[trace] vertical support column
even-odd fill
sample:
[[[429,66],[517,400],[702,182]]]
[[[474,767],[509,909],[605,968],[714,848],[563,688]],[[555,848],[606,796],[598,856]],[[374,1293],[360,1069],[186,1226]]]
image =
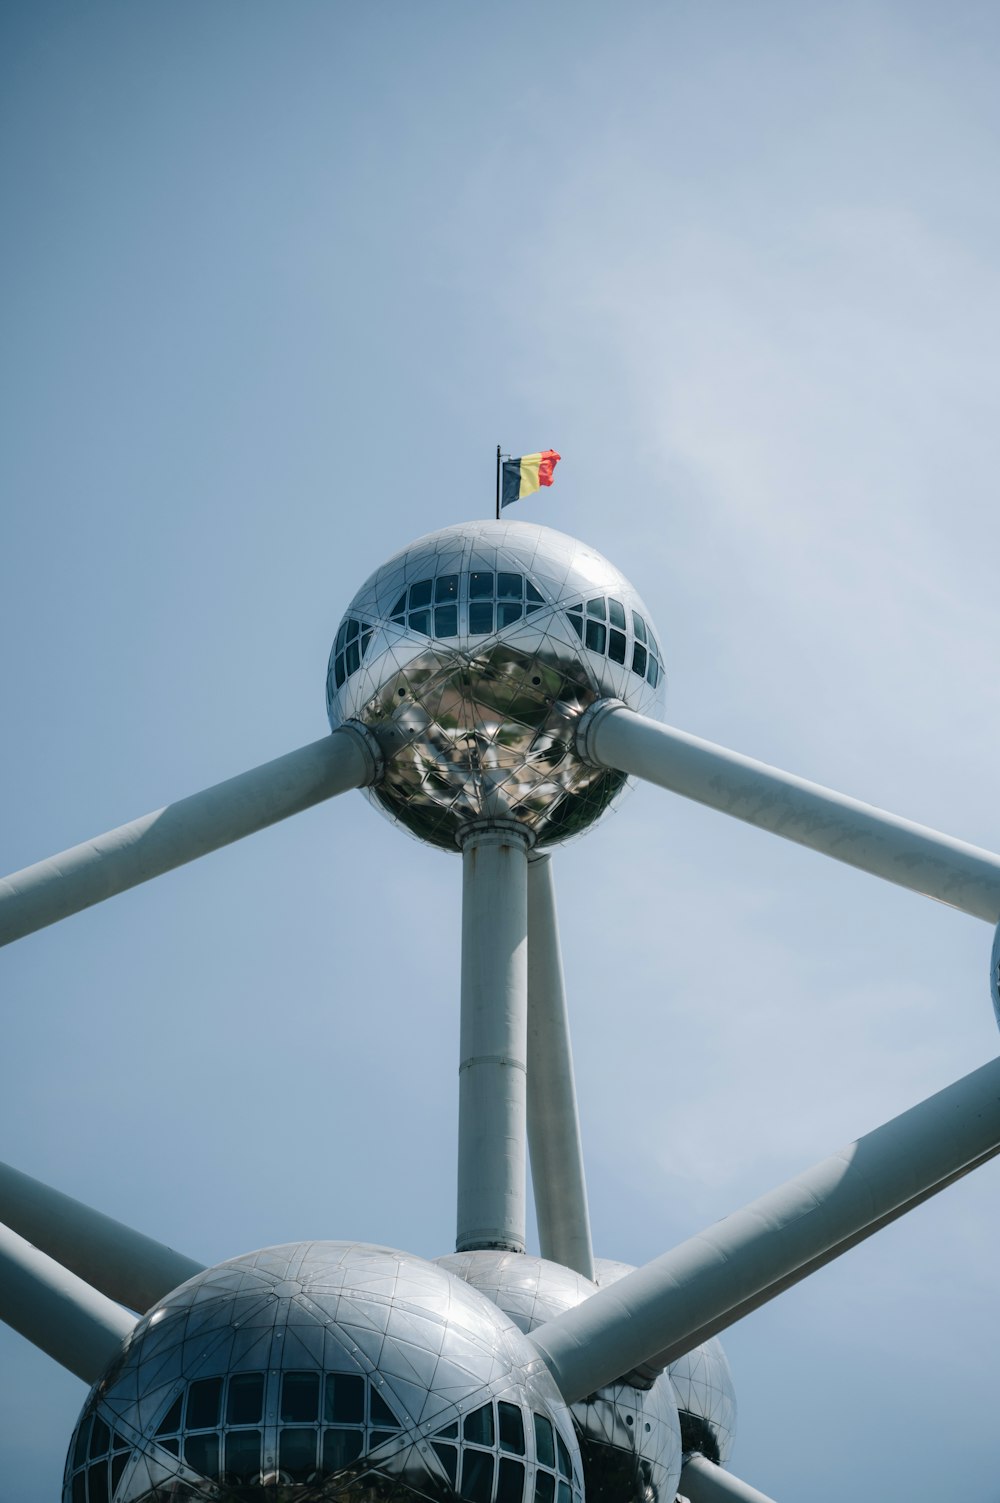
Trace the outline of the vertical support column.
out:
[[[459,1088],[459,1146],[456,1251],[495,1247],[523,1253],[525,1247],[527,986],[527,835],[514,825],[471,829],[462,841],[463,867],[462,989]]]
[[[542,855],[528,862],[528,1039],[527,1128],[541,1255],[594,1280],[594,1265],[571,1047],[550,858]]]

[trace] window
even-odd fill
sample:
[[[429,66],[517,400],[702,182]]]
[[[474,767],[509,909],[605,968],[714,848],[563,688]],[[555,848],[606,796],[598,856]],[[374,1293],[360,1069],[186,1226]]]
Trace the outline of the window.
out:
[[[536,1451],[538,1461],[549,1467],[555,1467],[555,1456],[553,1428],[551,1422],[546,1418],[537,1413],[533,1415]]]
[[[525,1453],[525,1441],[522,1414],[519,1406],[501,1401],[498,1405],[500,1449],[522,1457]]]
[[[201,1429],[218,1427],[222,1385],[222,1379],[217,1377],[193,1382],[188,1391],[186,1422],[186,1429]]]
[[[326,1379],[324,1417],[326,1421],[339,1424],[364,1424],[365,1379],[359,1376],[339,1374],[327,1374]]]
[[[630,665],[632,672],[656,689],[662,671],[648,627],[641,616],[635,610],[627,613],[623,603],[613,598],[594,597],[586,602],[586,617],[582,602],[567,608],[566,615],[574,630],[589,650],[607,656],[611,661],[623,666]],[[629,658],[628,614],[631,618],[633,639]]]
[[[282,1379],[280,1414],[281,1422],[316,1422],[319,1412],[319,1372],[286,1372]],[[259,1410],[249,1418],[251,1422],[260,1418]],[[231,1386],[230,1395],[230,1410],[233,1396]]]
[[[357,618],[346,618],[339,627],[328,672],[328,693],[331,700],[336,691],[340,689],[346,680],[358,670],[367,650],[372,636],[372,628]]]

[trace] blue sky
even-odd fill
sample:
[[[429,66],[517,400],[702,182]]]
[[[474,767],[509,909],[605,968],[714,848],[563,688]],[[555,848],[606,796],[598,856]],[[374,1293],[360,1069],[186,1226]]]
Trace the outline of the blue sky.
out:
[[[44,4],[0,13],[0,183],[4,212],[0,555],[2,867],[8,871],[322,735],[325,661],[340,612],[369,571],[412,536],[491,510],[494,448],[561,451],[557,483],[518,512],[595,544],[632,578],[653,612],[666,655],[673,724],[998,850],[998,460],[1000,22],[992,5],[592,4]],[[351,795],[11,947],[0,957],[6,1024],[0,1071],[2,1158],[207,1262],[298,1236],[359,1237],[435,1256],[453,1243],[460,864],[407,840]],[[638,789],[612,819],[555,863],[597,1251],[642,1262],[994,1055],[988,927],[651,789]],[[992,1164],[734,1328],[726,1338],[741,1408],[734,1469],[779,1500],[950,1496],[996,1503],[996,1210],[1000,1173]],[[52,1503],[84,1387],[10,1333],[0,1335],[0,1503]]]

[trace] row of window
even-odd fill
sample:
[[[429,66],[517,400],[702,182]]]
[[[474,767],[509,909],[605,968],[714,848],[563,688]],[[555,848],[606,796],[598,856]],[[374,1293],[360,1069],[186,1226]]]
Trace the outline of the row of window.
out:
[[[522,1410],[518,1405],[499,1400],[495,1409],[491,1402],[464,1416],[460,1446],[457,1420],[435,1433],[431,1443],[455,1491],[469,1503],[524,1503],[526,1470],[524,1462],[512,1458],[526,1456],[526,1442]],[[547,1417],[534,1413],[533,1420],[536,1462],[532,1503],[572,1503],[572,1461],[567,1447]],[[498,1442],[500,1455],[495,1454]]]
[[[652,637],[642,617],[635,611],[630,612],[633,638],[630,655],[625,606],[612,597],[597,597],[586,601],[586,616],[582,603],[569,608],[566,614],[577,634],[589,650],[606,656],[611,660],[624,666],[627,662],[634,674],[647,680],[652,688],[657,686],[662,669],[656,656]]]
[[[543,607],[544,598],[532,582],[520,574],[511,572],[473,571],[468,576],[467,601],[468,635],[486,635],[512,624]],[[461,575],[447,574],[414,583],[400,595],[389,616],[393,622],[420,634],[442,638],[456,637],[459,631],[459,604]]]
[[[372,637],[372,627],[354,618],[347,618],[342,622],[337,635],[328,675],[333,677],[338,690],[347,678],[356,671],[364,657]]]

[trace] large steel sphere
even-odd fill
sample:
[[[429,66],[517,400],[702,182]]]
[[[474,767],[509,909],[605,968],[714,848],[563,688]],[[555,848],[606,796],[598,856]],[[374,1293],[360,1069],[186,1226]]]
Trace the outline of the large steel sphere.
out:
[[[610,1384],[571,1406],[582,1455],[587,1503],[673,1503],[682,1467],[681,1433],[676,1402],[669,1378],[662,1374],[643,1389],[625,1381]],[[525,1334],[596,1293],[597,1286],[569,1269],[549,1261],[524,1254],[485,1250],[445,1256],[437,1261],[491,1299]]]
[[[712,1338],[669,1365],[667,1370],[677,1399],[684,1453],[699,1452],[717,1464],[725,1463],[731,1455],[736,1429],[736,1398],[730,1367],[721,1343],[717,1338]],[[633,1265],[605,1259],[595,1259],[595,1273],[598,1285],[607,1286],[635,1269]]]
[[[358,1244],[326,1242],[285,1245],[238,1257],[192,1278],[145,1314],[116,1361],[88,1397],[67,1458],[63,1503],[205,1503],[269,1503],[320,1503],[335,1498],[350,1503],[399,1503],[417,1497],[443,1503],[583,1503],[581,1460],[570,1415],[539,1355],[497,1307],[433,1263],[388,1249]]]
[[[378,807],[423,841],[452,850],[465,827],[476,821],[515,820],[545,847],[586,829],[610,806],[627,782],[623,774],[586,765],[575,753],[575,728],[581,714],[599,697],[616,697],[641,714],[659,713],[664,687],[662,655],[648,612],[632,586],[607,560],[581,542],[542,526],[503,520],[457,524],[417,540],[375,571],[350,604],[336,636],[327,674],[327,707],[332,728],[352,718],[373,729],[386,751],[386,774],[367,794]]]

